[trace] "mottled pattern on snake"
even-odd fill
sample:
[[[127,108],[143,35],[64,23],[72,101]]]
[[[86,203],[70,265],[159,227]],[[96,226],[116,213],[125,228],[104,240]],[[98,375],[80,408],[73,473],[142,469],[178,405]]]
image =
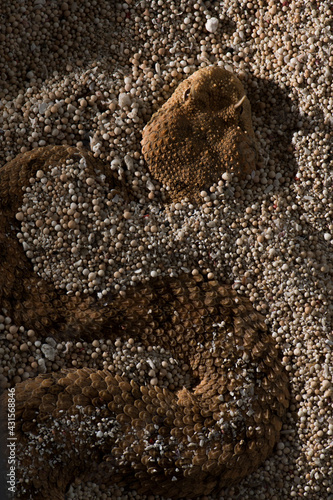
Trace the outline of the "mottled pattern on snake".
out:
[[[231,172],[240,177],[250,174],[255,168],[258,155],[252,124],[250,103],[239,79],[231,73],[219,67],[208,67],[196,72],[180,84],[172,96],[153,116],[143,131],[142,149],[149,168],[155,178],[159,179],[168,189],[171,200],[176,201],[186,197],[200,201],[199,192],[209,187],[226,172]]]
[[[19,156],[0,170],[0,224],[1,252],[0,294],[1,306],[16,324],[35,330],[40,338],[52,335],[56,339],[133,338],[143,351],[155,345],[167,360],[173,358],[188,366],[192,383],[172,390],[166,386],[139,384],[137,378],[107,370],[75,369],[41,375],[16,386],[19,472],[21,476],[18,498],[62,498],[71,483],[77,478],[133,486],[138,492],[152,492],[175,498],[192,498],[218,491],[250,473],[271,453],[278,438],[288,401],[287,377],[282,367],[278,352],[264,322],[246,298],[239,296],[231,287],[203,277],[200,273],[181,273],[176,277],[165,275],[128,287],[122,294],[113,289],[102,300],[97,293],[68,293],[34,270],[27,249],[17,236],[21,229],[21,211],[30,182],[42,172],[52,192],[52,170],[69,162],[78,170],[84,162],[86,181],[99,175],[112,194],[109,206],[111,218],[115,191],[126,203],[132,198],[126,187],[109,168],[90,153],[73,147],[59,146],[37,149]],[[209,68],[196,73],[182,84],[164,108],[167,114],[182,93],[194,100],[203,93],[210,99],[218,86],[232,90],[226,97],[228,112],[221,123],[231,123],[230,145],[227,149],[235,160],[230,170],[251,172],[253,157],[249,165],[242,153],[233,157],[232,152],[239,151],[235,137],[242,137],[253,151],[252,127],[244,130],[234,118],[241,105],[247,105],[241,85],[237,80],[237,92],[232,91],[235,78],[222,70]],[[184,192],[178,181],[179,159],[166,163],[164,145],[157,136],[155,150],[152,127],[164,126],[164,111],[157,114],[144,133],[143,150],[153,175],[170,188],[171,197],[175,200],[177,190]],[[219,179],[229,165],[220,163],[210,174],[210,159],[195,165],[200,176],[191,182],[191,167],[185,181],[184,195],[197,199],[197,190]],[[154,151],[161,151],[161,160],[150,162],[146,137]],[[66,225],[73,221],[80,231],[78,216],[67,211]],[[221,148],[228,142],[220,136]],[[168,166],[168,175],[158,173]],[[245,108],[245,116],[250,119],[249,108]],[[151,355],[157,370],[159,361]],[[190,159],[184,166],[192,165]]]

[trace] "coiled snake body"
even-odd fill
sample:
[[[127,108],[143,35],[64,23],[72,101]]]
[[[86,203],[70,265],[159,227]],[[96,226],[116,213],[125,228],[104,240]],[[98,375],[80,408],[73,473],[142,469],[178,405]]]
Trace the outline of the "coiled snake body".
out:
[[[106,202],[101,201],[96,220],[113,219],[129,205],[132,211],[132,228],[138,220],[131,194],[110,169],[89,152],[71,146],[49,146],[20,155],[0,170],[0,304],[15,324],[34,330],[38,338],[53,336],[56,340],[105,338],[132,342],[133,347],[127,358],[142,353],[157,373],[173,359],[187,368],[191,382],[172,388],[156,383],[144,385],[136,375],[115,370],[71,369],[39,375],[16,385],[16,424],[19,482],[17,497],[61,499],[75,478],[132,486],[139,492],[152,492],[174,498],[194,498],[220,490],[254,471],[271,452],[279,437],[282,418],[288,405],[287,377],[282,368],[278,352],[261,315],[256,312],[250,302],[220,280],[205,278],[196,270],[184,273],[172,254],[167,257],[177,271],[176,276],[165,268],[160,274],[128,285],[120,291],[107,276],[107,265],[97,278],[89,252],[93,253],[95,262],[100,263],[107,247],[100,255],[97,250],[110,234],[108,227],[101,226],[95,236],[96,246],[88,247],[80,231],[89,226],[88,205],[95,195],[100,200],[104,191]],[[197,72],[181,84],[171,98],[152,119],[143,132],[143,152],[152,175],[165,186],[169,205],[186,197],[195,204],[200,202],[200,192],[230,170],[241,176],[253,170],[257,155],[251,123],[249,104],[239,80],[221,68],[207,68]],[[66,277],[80,257],[91,266],[90,281],[73,280],[74,288]],[[56,206],[67,207],[58,228],[57,208],[52,212],[53,200]],[[72,192],[77,187],[85,194],[71,207]],[[144,238],[138,230],[138,241],[132,251],[135,256]],[[28,209],[35,198],[39,202],[34,211]],[[152,346],[158,346],[158,356],[151,351]],[[59,238],[67,244],[56,248]]]

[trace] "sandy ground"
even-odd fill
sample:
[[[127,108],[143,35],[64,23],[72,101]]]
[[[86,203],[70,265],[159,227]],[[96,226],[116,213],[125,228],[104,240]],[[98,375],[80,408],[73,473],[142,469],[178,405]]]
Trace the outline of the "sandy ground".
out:
[[[4,164],[19,153],[48,144],[79,144],[92,149],[95,155],[109,162],[131,156],[140,164],[140,145],[141,131],[153,112],[168,99],[179,82],[201,67],[218,64],[234,72],[243,82],[252,105],[254,127],[262,159],[255,178],[258,188],[248,198],[240,196],[238,208],[244,215],[243,225],[228,242],[223,254],[229,265],[226,280],[251,299],[257,309],[264,313],[272,334],[283,353],[283,362],[290,376],[291,402],[275,453],[255,473],[211,499],[245,499],[272,500],[298,498],[333,499],[333,354],[332,309],[333,177],[330,150],[332,142],[332,5],[324,1],[185,1],[75,1],[3,0],[1,8],[0,41],[0,165]],[[70,346],[67,356],[57,357],[56,366],[47,360],[37,363],[42,356],[39,344],[22,329],[17,331],[0,309],[1,347],[1,371],[4,381],[10,385],[37,374],[41,364],[46,371],[73,365],[73,359],[80,359],[81,346]],[[103,485],[87,484],[72,485],[68,499],[157,499],[121,489],[107,490]],[[82,361],[96,367],[102,365],[91,344],[90,358]],[[226,222],[234,221],[236,209],[232,200]],[[252,222],[257,231],[248,232]],[[235,240],[243,248],[237,252]]]

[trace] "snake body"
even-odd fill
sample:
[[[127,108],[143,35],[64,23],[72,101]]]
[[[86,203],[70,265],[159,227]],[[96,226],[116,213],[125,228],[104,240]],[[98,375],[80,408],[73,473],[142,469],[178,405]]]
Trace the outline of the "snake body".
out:
[[[41,374],[16,385],[16,430],[20,480],[17,497],[27,499],[61,499],[75,478],[131,486],[141,493],[152,492],[174,498],[196,498],[237,482],[259,466],[271,453],[277,441],[289,399],[287,376],[283,369],[278,351],[261,315],[255,311],[250,301],[219,279],[209,279],[196,270],[183,272],[173,253],[169,251],[168,262],[178,273],[169,272],[166,265],[162,274],[127,284],[121,291],[101,273],[101,282],[92,267],[90,283],[77,280],[74,289],[65,281],[75,259],[82,258],[86,263],[101,262],[102,256],[98,251],[108,229],[100,225],[95,237],[96,245],[88,246],[79,231],[89,222],[88,203],[95,196],[104,219],[117,220],[117,214],[128,208],[133,226],[141,227],[129,189],[108,166],[85,150],[69,146],[48,146],[22,154],[0,169],[0,305],[15,324],[34,331],[38,339],[53,336],[57,341],[102,338],[129,343],[132,347],[123,353],[123,370],[80,368]],[[152,119],[143,132],[143,152],[152,176],[160,181],[169,197],[165,204],[186,198],[199,204],[198,192],[230,171],[241,177],[250,172],[257,156],[248,101],[238,79],[221,68],[207,68],[199,71],[182,83],[171,98]],[[174,363],[186,368],[189,378],[177,384],[142,383],[140,376],[125,369],[138,356],[146,359],[155,374]],[[65,197],[77,188],[84,189],[86,198],[78,196],[73,209]],[[45,214],[28,209],[37,192]],[[61,222],[57,222],[57,207],[63,211]],[[57,248],[55,242],[60,239],[67,244]],[[58,240],[51,238],[55,230]],[[133,256],[139,251],[135,245]]]

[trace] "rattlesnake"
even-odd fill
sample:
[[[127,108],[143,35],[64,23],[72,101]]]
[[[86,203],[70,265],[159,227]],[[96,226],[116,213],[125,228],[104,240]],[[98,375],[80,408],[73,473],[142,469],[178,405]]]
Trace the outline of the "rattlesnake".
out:
[[[287,377],[282,367],[278,352],[261,315],[254,310],[251,302],[223,283],[221,277],[204,276],[194,265],[196,253],[188,255],[188,270],[180,260],[184,244],[173,225],[168,234],[168,210],[201,207],[203,192],[229,170],[240,178],[254,170],[257,153],[251,122],[250,106],[239,79],[223,69],[210,67],[198,71],[181,84],[170,99],[152,118],[143,132],[143,152],[153,179],[161,182],[164,200],[156,213],[139,204],[124,181],[90,152],[72,146],[48,146],[22,154],[0,169],[0,305],[15,324],[34,331],[38,339],[53,336],[56,340],[105,338],[130,342],[133,348],[125,352],[122,364],[130,363],[138,353],[157,373],[171,361],[186,366],[191,379],[178,388],[155,382],[145,386],[136,373],[80,368],[41,374],[16,385],[16,425],[19,484],[17,498],[63,498],[70,484],[77,478],[130,486],[143,493],[152,492],[174,498],[192,498],[218,491],[254,471],[271,452],[279,437],[282,418],[288,405]],[[137,255],[151,251],[156,255],[156,272],[146,268],[140,271]],[[157,223],[165,229],[160,241],[154,228]],[[151,222],[144,223],[143,209],[150,210]],[[133,226],[137,231],[136,239],[126,239]],[[112,227],[123,228],[123,237],[112,231]],[[132,247],[130,253],[123,254],[126,241]],[[72,270],[78,261],[77,274]]]

